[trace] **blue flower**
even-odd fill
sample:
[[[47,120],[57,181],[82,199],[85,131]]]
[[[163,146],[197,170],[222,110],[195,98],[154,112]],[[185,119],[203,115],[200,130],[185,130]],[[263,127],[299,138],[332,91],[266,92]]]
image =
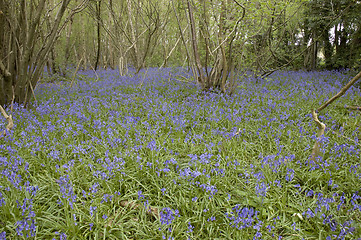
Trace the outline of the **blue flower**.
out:
[[[96,212],[97,206],[90,206],[90,214],[92,217],[95,212]]]
[[[257,216],[258,212],[256,211],[251,207],[252,208],[244,207],[240,207],[242,206],[238,204],[232,209],[234,210],[230,213],[226,213],[226,219],[227,217],[231,221],[230,225],[238,229],[248,228],[253,226],[253,224],[258,218]]]
[[[5,232],[1,232],[0,235],[0,240],[6,240],[6,232],[4,231]]]
[[[187,233],[193,232],[194,226],[193,227],[189,221],[188,224],[188,229]]]
[[[287,168],[287,173],[286,178],[285,176],[286,181],[292,181],[293,180],[295,171],[293,169]]]
[[[163,208],[160,213],[160,221],[162,225],[170,225],[173,221],[176,218],[174,217],[179,217],[179,211],[177,209],[173,210],[173,209],[166,207],[168,208]]]
[[[143,195],[141,190],[139,190],[138,193],[138,199],[140,200],[144,198],[146,196]]]

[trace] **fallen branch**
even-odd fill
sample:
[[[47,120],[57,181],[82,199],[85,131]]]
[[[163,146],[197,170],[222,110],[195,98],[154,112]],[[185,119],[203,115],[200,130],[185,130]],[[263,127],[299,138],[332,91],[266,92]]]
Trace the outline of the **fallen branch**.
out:
[[[7,132],[10,132],[14,125],[13,123],[12,114],[8,115],[1,105],[0,106],[0,110],[2,114],[6,119],[8,122],[8,123],[5,130],[2,132],[0,132],[0,137],[5,136],[6,136]]]
[[[124,208],[129,208],[133,210],[135,210],[142,206],[143,205],[138,204],[134,202],[126,201],[128,200],[124,200],[119,202],[120,206]],[[146,211],[146,214],[158,220],[160,219],[160,215],[159,210],[158,208],[150,207],[150,205]],[[114,217],[110,217],[108,222],[107,222],[105,226],[108,227],[112,226],[115,220],[116,216],[112,216]],[[139,219],[132,219],[136,221]],[[120,213],[118,212],[116,215],[117,215]]]
[[[321,143],[319,141],[320,138],[324,133],[326,126],[326,125],[319,121],[318,118],[316,111],[312,108],[312,115],[313,119],[318,127],[317,139],[312,150],[311,159],[314,160],[318,157],[320,150]],[[317,112],[319,112],[326,108],[329,105],[344,94],[355,82],[361,78],[361,70],[357,75],[344,86],[337,94],[330,98],[330,99],[317,109]]]
[[[332,133],[340,137],[342,137],[348,140],[353,142],[357,145],[361,147],[361,144],[354,140],[348,137],[338,133],[336,131],[332,130],[331,131]]]
[[[319,154],[321,145],[320,140],[321,137],[324,133],[326,126],[325,124],[320,121],[319,120],[316,112],[314,111],[316,110],[312,110],[312,117],[316,124],[318,128],[317,137],[316,141],[313,148],[311,156],[311,160],[316,160]]]
[[[361,111],[361,107],[359,106],[345,106],[346,109],[354,110],[358,110]]]
[[[237,132],[235,133],[233,137],[234,137],[241,133],[241,129],[239,128]]]
[[[149,205],[149,207],[146,211],[147,214],[157,219],[161,218],[160,217],[159,213],[159,209],[154,207],[150,207]],[[133,202],[129,202],[129,201],[124,200],[120,202],[120,205],[123,207],[128,207],[132,209],[137,209],[140,205]]]
[[[317,110],[317,112],[319,112],[325,108],[329,105],[334,101],[343,95],[355,82],[361,78],[361,70],[354,78],[341,89],[339,93],[338,93],[331,98],[325,103],[320,107]]]
[[[96,81],[99,81],[99,77],[95,69],[90,65],[91,70],[92,69],[96,76]]]
[[[72,87],[76,77],[76,75],[79,69],[81,62],[82,64],[83,58],[81,58],[80,61],[79,61],[74,73],[73,74],[72,80],[70,85],[70,89]]]
[[[335,107],[339,108],[337,109],[344,109],[344,108],[351,111],[353,110],[356,111],[361,111],[361,107],[359,106],[353,106],[343,105],[339,105]]]

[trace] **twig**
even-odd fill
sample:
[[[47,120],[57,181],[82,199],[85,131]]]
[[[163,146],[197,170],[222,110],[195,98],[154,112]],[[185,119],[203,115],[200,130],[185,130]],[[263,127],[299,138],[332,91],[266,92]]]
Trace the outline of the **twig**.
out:
[[[237,132],[235,133],[233,137],[234,137],[241,133],[241,129],[239,128]]]
[[[330,131],[340,137],[342,137],[357,144],[357,145],[361,147],[361,144],[354,140],[348,137],[338,133],[336,131],[332,130],[330,130]]]
[[[70,89],[72,87],[76,77],[76,75],[79,69],[81,62],[82,64],[83,58],[81,58],[79,62],[73,75],[72,80],[70,85]]]
[[[146,213],[151,216],[155,217],[157,219],[161,218],[160,217],[159,213],[159,209],[154,207],[150,207],[149,205],[149,209],[147,209]],[[131,202],[124,200],[125,201],[121,201],[120,204],[123,207],[128,207],[132,209],[137,209],[140,205],[133,202]]]
[[[312,116],[318,127],[317,139],[313,148],[311,158],[313,160],[315,160],[319,153],[320,147],[320,143],[318,142],[319,138],[323,135],[326,127],[323,123],[319,121],[317,115],[316,111],[312,108]],[[320,107],[317,109],[317,113],[324,109],[334,101],[338,98],[342,96],[360,77],[361,79],[361,72],[359,72],[354,78],[341,89],[339,93],[338,93],[332,97],[325,103]]]
[[[315,160],[318,157],[320,150],[321,143],[319,142],[320,138],[324,133],[326,126],[325,124],[319,121],[317,114],[314,109],[313,111],[312,109],[312,115],[313,119],[315,122],[318,128],[317,138],[313,148],[311,156],[311,160]]]
[[[13,112],[13,107],[15,99],[15,95],[14,86],[12,86],[12,93],[13,95],[11,105],[10,111]]]
[[[361,78],[361,70],[355,77],[340,90],[340,92],[335,95],[331,98],[325,103],[320,107],[317,110],[317,112],[319,112],[325,108],[338,98],[342,96],[355,82]]]
[[[138,88],[141,88],[144,82],[146,76],[148,72],[149,68],[148,67],[145,73],[144,72],[143,78],[141,82],[138,86]]]
[[[12,115],[7,115],[6,111],[5,111],[1,105],[0,106],[0,110],[3,116],[7,119],[8,123],[5,130],[2,132],[0,132],[0,137],[5,136],[6,136],[7,131],[8,132],[10,132],[14,125],[13,122]]]
[[[90,67],[94,72],[96,76],[97,80],[95,81],[99,81],[99,77],[95,69],[90,65]]]
[[[175,80],[181,82],[188,83],[188,84],[193,82],[196,80],[187,80],[189,79],[185,77],[180,75],[180,77],[183,79],[174,78]],[[186,80],[181,80],[184,79]]]
[[[38,104],[35,94],[34,89],[30,80],[29,83],[33,96],[36,103],[37,104]]]
[[[345,108],[352,110],[357,110],[361,111],[361,107],[359,106],[345,106]]]

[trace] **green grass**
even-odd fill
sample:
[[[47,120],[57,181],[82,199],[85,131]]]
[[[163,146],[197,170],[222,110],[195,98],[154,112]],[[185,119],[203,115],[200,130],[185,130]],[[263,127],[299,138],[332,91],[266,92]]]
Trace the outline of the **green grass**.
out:
[[[122,77],[111,71],[99,73],[99,81],[90,73],[84,72],[71,90],[68,82],[44,84],[37,87],[38,104],[27,110],[17,106],[13,112],[15,127],[10,135],[0,139],[0,233],[8,239],[228,239],[336,239],[356,239],[361,237],[361,180],[359,131],[361,119],[359,112],[346,110],[343,105],[361,105],[360,90],[353,88],[342,98],[318,115],[328,128],[323,139],[322,155],[315,163],[309,160],[317,129],[312,120],[310,112],[340,90],[346,76],[337,72],[306,73],[302,72],[282,72],[264,80],[250,78],[242,79],[235,95],[231,97],[210,93],[202,94],[195,85],[168,78],[168,70],[159,71],[151,69],[138,75]],[[185,73],[172,69],[173,75]]]

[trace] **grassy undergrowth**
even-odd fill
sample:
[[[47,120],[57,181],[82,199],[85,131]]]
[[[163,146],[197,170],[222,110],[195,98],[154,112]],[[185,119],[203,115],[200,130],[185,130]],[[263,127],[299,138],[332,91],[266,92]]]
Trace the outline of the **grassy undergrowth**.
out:
[[[361,119],[360,112],[346,110],[345,105],[361,105],[361,91],[356,88],[350,89],[347,94],[320,114],[318,118],[328,126],[323,141],[322,153],[317,161],[310,161],[311,149],[314,143],[317,129],[311,118],[310,110],[317,107],[340,90],[347,79],[341,72],[282,72],[263,80],[250,77],[241,81],[234,96],[230,97],[211,93],[202,94],[194,84],[182,82],[182,70],[151,70],[136,75],[119,77],[116,72],[104,71],[95,76],[90,72],[81,72],[81,78],[70,88],[67,82],[43,84],[37,87],[37,104],[28,110],[16,106],[13,114],[15,126],[11,134],[0,140],[0,239],[354,239],[361,238],[361,208],[360,125]],[[169,78],[169,71],[173,73],[176,78]]]

